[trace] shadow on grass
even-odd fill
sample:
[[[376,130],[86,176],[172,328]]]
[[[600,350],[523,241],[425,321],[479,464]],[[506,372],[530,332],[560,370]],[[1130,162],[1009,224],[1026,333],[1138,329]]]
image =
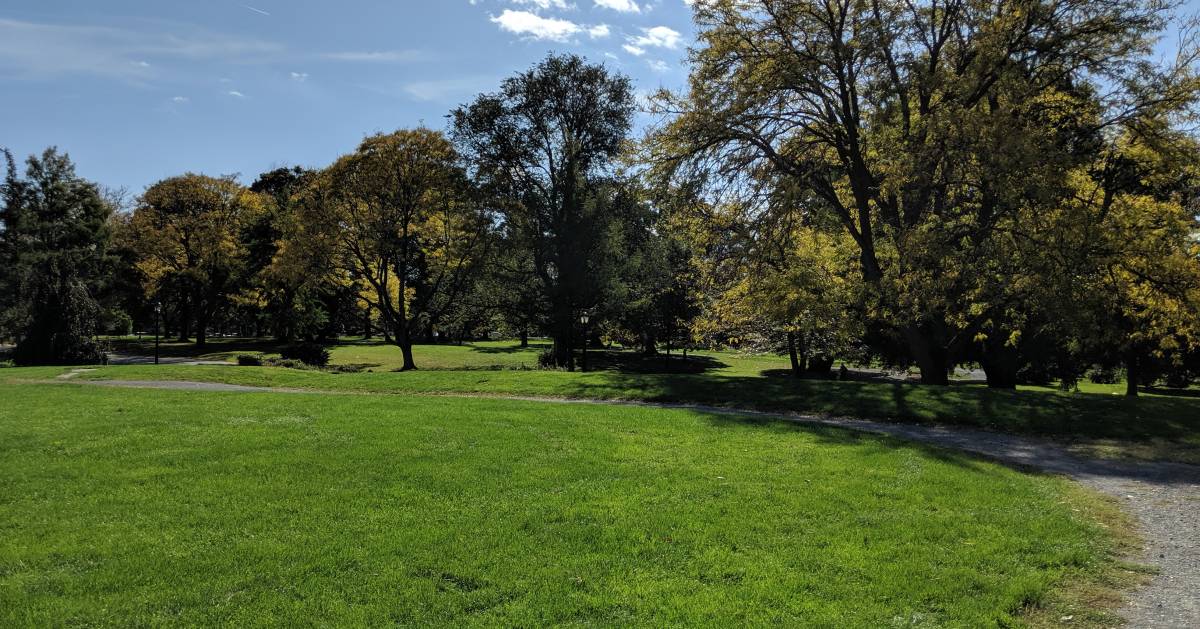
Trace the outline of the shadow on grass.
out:
[[[1192,388],[1185,389],[1171,388],[1147,387],[1143,387],[1142,390],[1148,393],[1158,396],[1188,398],[1200,399],[1200,389]]]
[[[518,344],[510,346],[496,347],[489,347],[481,346],[470,343],[465,344],[471,351],[486,354],[513,354],[548,351],[552,346],[551,344],[542,342],[531,342],[526,347],[522,347]]]
[[[267,353],[277,352],[286,344],[272,339],[230,338],[216,338],[208,340],[204,347],[197,346],[194,341],[182,342],[172,339],[161,339],[159,345],[159,356],[181,358],[194,358],[199,359],[209,356],[256,352]],[[155,343],[153,337],[139,339],[125,339],[108,341],[112,353],[124,355],[153,355],[155,351]]]
[[[686,357],[679,355],[646,355],[638,351],[618,350],[588,350],[589,369],[597,371],[606,371],[621,374],[630,374],[661,375],[665,376],[690,374],[694,375],[703,374],[710,371],[730,367],[712,356],[698,355],[690,355]]]
[[[939,424],[963,425],[1017,433],[1057,436],[1081,436],[1138,441],[1162,439],[1200,446],[1200,406],[1190,397],[1146,397],[1135,399],[1098,394],[995,390],[971,386],[937,387],[903,383],[852,382],[750,377],[706,377],[696,374],[629,374],[610,371],[603,379],[573,381],[568,395],[584,398],[621,396],[656,402],[689,403],[711,406]]]
[[[838,427],[799,423],[778,418],[720,413],[705,411],[695,411],[714,427],[751,427],[774,431],[781,434],[798,433],[812,438],[821,445],[847,446],[856,448],[868,455],[893,453],[897,448],[905,448],[915,451],[924,457],[978,473],[996,475],[1000,473],[998,468],[985,464],[991,461],[988,457],[930,444],[885,435]],[[1024,472],[1041,475],[1045,473],[1032,467],[1008,465]]]

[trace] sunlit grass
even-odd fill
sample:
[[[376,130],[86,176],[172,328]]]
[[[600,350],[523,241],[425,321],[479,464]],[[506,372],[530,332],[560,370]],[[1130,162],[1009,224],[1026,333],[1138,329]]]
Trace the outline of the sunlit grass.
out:
[[[21,384],[0,386],[0,566],[0,625],[364,625],[405,624],[542,626],[555,624],[616,625],[996,626],[1014,623],[1019,614],[1112,572],[1115,540],[1068,483],[880,437],[685,411],[425,397],[206,393]],[[285,374],[289,371],[225,369],[227,373]]]

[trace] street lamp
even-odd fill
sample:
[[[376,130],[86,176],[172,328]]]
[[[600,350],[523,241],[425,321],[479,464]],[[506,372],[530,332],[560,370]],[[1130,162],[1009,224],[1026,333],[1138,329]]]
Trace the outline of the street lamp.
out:
[[[161,310],[161,302],[156,300],[154,309],[155,313],[155,349],[154,364],[159,365],[159,344],[160,332]]]
[[[584,328],[581,371],[586,372],[588,371],[587,348],[589,340],[588,327],[590,316],[588,312],[584,310],[579,319]]]

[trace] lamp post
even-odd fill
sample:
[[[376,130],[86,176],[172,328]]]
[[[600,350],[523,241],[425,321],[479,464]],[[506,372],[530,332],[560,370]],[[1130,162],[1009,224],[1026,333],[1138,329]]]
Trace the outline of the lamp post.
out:
[[[590,319],[590,314],[585,310],[580,317],[580,322],[583,326],[584,330],[582,346],[582,361],[581,368],[582,372],[588,372],[587,347],[589,340],[588,326]]]
[[[156,300],[154,309],[155,313],[155,347],[154,364],[159,365],[159,347],[161,315],[161,302]]]

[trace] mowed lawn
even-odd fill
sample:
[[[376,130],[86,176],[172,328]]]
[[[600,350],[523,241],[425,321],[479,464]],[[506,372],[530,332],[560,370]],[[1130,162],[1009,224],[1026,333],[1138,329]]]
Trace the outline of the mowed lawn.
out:
[[[1072,615],[1076,627],[1104,617],[1093,599],[1072,598],[1072,592],[1097,593],[1112,575],[1117,544],[1110,507],[1061,479],[1024,474],[996,465],[877,436],[678,410],[405,396],[151,391],[66,385],[0,384],[0,626],[218,624],[237,626],[272,624],[610,625],[997,626],[1038,618]]]
[[[991,390],[981,385],[925,386],[911,383],[847,382],[729,373],[723,369],[750,370],[750,366],[720,355],[721,363],[733,366],[700,373],[636,373],[614,370],[580,373],[510,369],[428,369],[398,374],[386,369],[349,373],[264,367],[196,366],[109,366],[79,375],[79,379],[196,380],[256,386],[399,394],[455,394],[581,398],[695,404],[771,411],[820,414],[881,420],[960,425],[1057,438],[1084,455],[1166,460],[1200,464],[1200,391],[1146,393],[1134,400],[1115,393],[1110,385],[1089,385],[1077,393],[1028,386],[1016,391]],[[0,382],[52,378],[66,371],[65,367],[0,369]],[[746,357],[747,363],[770,361],[764,357]],[[453,347],[454,352],[472,352],[469,348]]]

